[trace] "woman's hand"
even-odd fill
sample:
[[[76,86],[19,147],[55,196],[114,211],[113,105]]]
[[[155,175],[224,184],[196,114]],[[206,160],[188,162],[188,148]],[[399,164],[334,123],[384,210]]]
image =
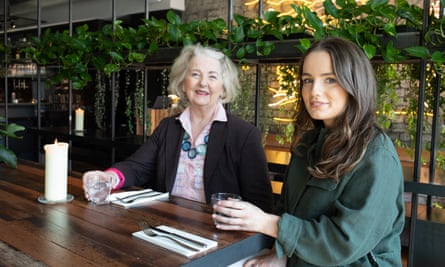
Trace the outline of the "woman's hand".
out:
[[[278,259],[276,255],[275,251],[272,251],[268,253],[263,255],[252,258],[244,262],[243,267],[282,267],[286,266],[286,262],[287,258],[286,257],[282,257],[282,259]]]
[[[216,228],[223,230],[234,230],[245,231],[260,232],[275,238],[277,235],[277,225],[279,218],[278,216],[272,214],[268,214],[264,212],[259,208],[248,202],[235,200],[222,200],[213,206],[214,210],[212,217],[216,223]]]

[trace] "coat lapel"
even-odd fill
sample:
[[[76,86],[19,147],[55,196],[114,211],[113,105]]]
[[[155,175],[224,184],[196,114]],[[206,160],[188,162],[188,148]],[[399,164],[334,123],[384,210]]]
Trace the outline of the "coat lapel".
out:
[[[223,151],[225,146],[228,132],[228,123],[215,121],[212,126],[210,133],[208,144],[207,148],[206,157],[204,172],[204,179],[206,184],[208,184],[218,164],[220,156],[224,155]]]
[[[305,135],[300,142],[300,143],[308,145],[302,145],[295,149],[299,150],[291,153],[293,153],[289,167],[287,178],[288,179],[286,191],[288,202],[286,205],[289,209],[288,212],[295,213],[296,208],[311,179],[311,175],[307,169],[307,166],[313,165],[318,159],[321,152],[322,141],[316,142],[317,139],[322,140],[324,139],[325,131],[320,134],[315,129],[314,133]]]
[[[287,202],[285,206],[289,208],[285,212],[294,213],[295,209],[298,204],[301,197],[306,189],[306,185],[310,178],[310,174],[308,172],[306,168],[306,164],[303,164],[302,161],[298,161],[295,155],[291,158],[291,162],[289,163],[289,167],[285,185],[286,187],[284,191],[286,195],[284,199],[287,199]]]
[[[182,138],[184,131],[179,121],[177,120],[172,120],[172,122],[167,130],[165,134],[165,151],[162,152],[165,156],[165,164],[166,168],[165,173],[165,185],[168,191],[172,191],[174,183],[178,164],[179,160],[180,147],[182,142]]]
[[[165,158],[165,164],[166,168],[165,175],[165,185],[168,190],[172,190],[174,183],[179,160],[180,148],[184,131],[179,120],[174,120],[169,126],[165,134],[165,151],[163,151]],[[220,157],[225,153],[223,153],[228,133],[229,123],[216,121],[212,125],[210,132],[209,140],[207,148],[204,170],[204,183],[208,184],[218,164]],[[230,120],[229,115],[227,120]]]

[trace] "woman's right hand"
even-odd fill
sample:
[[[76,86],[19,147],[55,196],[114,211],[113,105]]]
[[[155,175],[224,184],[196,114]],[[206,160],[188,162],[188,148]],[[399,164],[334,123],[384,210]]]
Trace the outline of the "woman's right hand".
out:
[[[273,250],[269,252],[269,253],[249,259],[248,260],[244,262],[243,267],[282,267],[286,266],[287,257],[283,256],[282,259],[278,259],[278,258],[274,250]]]
[[[263,211],[258,207],[248,202],[236,200],[222,200],[213,206],[214,214],[212,214],[212,218],[217,222],[216,227],[217,229],[224,230],[249,231],[262,233],[272,237],[276,238],[278,234],[278,222],[280,217],[274,214],[269,214]]]

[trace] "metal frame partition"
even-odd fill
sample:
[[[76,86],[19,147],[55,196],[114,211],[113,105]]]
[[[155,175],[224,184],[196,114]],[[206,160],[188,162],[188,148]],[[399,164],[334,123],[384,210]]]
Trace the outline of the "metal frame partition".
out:
[[[437,75],[434,85],[434,112],[432,129],[430,159],[429,174],[429,184],[420,183],[420,177],[422,149],[422,144],[424,117],[424,105],[426,85],[426,70],[428,62],[424,59],[420,60],[419,92],[417,116],[415,152],[413,178],[413,182],[405,182],[405,192],[411,193],[411,214],[407,214],[409,217],[406,224],[409,232],[409,242],[407,263],[407,267],[422,266],[438,267],[443,265],[445,261],[445,256],[442,251],[443,238],[445,238],[445,224],[431,221],[432,203],[432,196],[445,198],[445,186],[432,184],[434,182],[437,148],[437,143],[439,130],[440,88],[441,75]],[[425,0],[423,4],[423,27],[422,32],[425,33],[428,29],[429,24],[430,0]],[[426,196],[426,220],[418,219],[418,213],[420,204],[419,199],[420,196]],[[420,37],[420,45],[424,44],[425,40]],[[440,10],[444,10],[443,5]]]

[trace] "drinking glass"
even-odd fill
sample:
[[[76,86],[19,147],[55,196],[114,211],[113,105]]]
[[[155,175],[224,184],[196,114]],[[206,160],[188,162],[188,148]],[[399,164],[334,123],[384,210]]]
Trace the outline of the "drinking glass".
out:
[[[237,194],[233,193],[228,193],[221,192],[217,193],[213,193],[211,196],[211,203],[212,207],[217,203],[221,200],[242,200],[241,196]],[[226,216],[226,215],[219,213],[215,213],[215,211],[213,212],[218,215]],[[218,223],[215,219],[214,221],[216,225]]]
[[[91,201],[95,204],[101,205],[109,203],[109,198],[111,190],[112,183],[112,179],[110,175],[105,174],[104,172],[98,171],[93,172],[89,173],[87,179],[87,183],[88,195]]]

